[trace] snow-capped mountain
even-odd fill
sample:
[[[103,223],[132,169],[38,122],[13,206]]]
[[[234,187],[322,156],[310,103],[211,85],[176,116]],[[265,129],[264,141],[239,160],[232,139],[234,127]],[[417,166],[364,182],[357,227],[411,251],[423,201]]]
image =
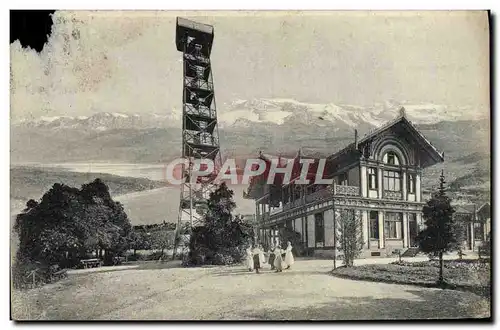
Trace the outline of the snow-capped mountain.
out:
[[[180,114],[175,113],[166,115],[150,114],[143,115],[131,114],[101,112],[90,116],[79,116],[75,117],[67,116],[41,117],[36,120],[23,120],[13,123],[14,125],[29,128],[62,129],[85,129],[101,131],[116,129],[136,129],[179,126]]]
[[[352,105],[338,105],[333,103],[323,104],[316,104],[300,102],[292,99],[259,99],[255,100],[237,100],[229,104],[219,112],[219,121],[225,125],[256,123],[272,123],[278,125],[289,124],[295,122],[310,124],[320,124],[321,120],[327,124],[335,124],[354,128],[364,124],[374,126],[378,126],[397,116],[402,106],[410,120],[417,124],[430,124],[442,121],[473,120],[485,119],[487,112],[465,107],[452,107],[444,105],[428,104],[413,104],[406,102],[400,102],[388,101],[382,104],[376,104],[370,107],[364,107]]]
[[[252,100],[237,100],[229,104],[224,104],[218,107],[218,120],[221,128],[229,127],[234,128],[248,128],[256,124],[270,126],[276,125],[295,129],[299,126],[328,127],[333,131],[343,131],[348,129],[379,126],[397,116],[402,106],[405,108],[408,118],[416,124],[431,124],[443,121],[474,120],[486,119],[488,112],[464,107],[459,108],[432,104],[412,104],[405,102],[399,102],[389,101],[382,104],[376,104],[370,107],[363,107],[351,105],[338,105],[333,103],[321,104],[305,103],[290,99],[254,99]],[[71,117],[67,116],[51,117],[41,117],[35,120],[26,120],[14,122],[15,126],[35,127],[57,129],[65,128],[86,129],[101,131],[113,129],[139,128],[181,128],[181,112],[178,108],[167,113],[161,114],[150,113],[132,114],[102,112],[89,116]]]

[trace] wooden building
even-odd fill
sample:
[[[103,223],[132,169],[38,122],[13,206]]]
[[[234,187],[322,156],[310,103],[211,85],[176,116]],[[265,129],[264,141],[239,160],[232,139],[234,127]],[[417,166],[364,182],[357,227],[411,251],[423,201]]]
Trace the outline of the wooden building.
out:
[[[299,153],[292,159],[279,159],[274,161],[284,166],[293,161],[292,181],[288,184],[283,184],[283,174],[277,174],[271,184],[267,184],[270,165],[273,161],[273,156],[259,154],[269,167],[261,176],[252,178],[245,196],[255,200],[260,241],[266,244],[275,243],[286,244],[286,242],[278,242],[278,230],[286,226],[301,234],[303,246],[311,254],[332,254],[338,244],[334,233],[338,228],[338,222],[343,211],[350,211],[361,221],[364,246],[362,257],[390,255],[394,249],[405,249],[416,245],[415,237],[423,227],[422,214],[423,201],[421,186],[423,169],[443,161],[444,157],[416,128],[407,118],[403,107],[398,117],[360,138],[355,134],[354,142],[337,152],[327,157],[322,178],[334,179],[333,185],[311,184],[296,184],[302,169],[301,163],[307,158]],[[314,180],[320,159],[311,159],[307,177]]]
[[[485,203],[479,206],[475,205],[453,205],[455,212],[454,216],[465,222],[465,240],[462,245],[468,250],[477,250],[487,238],[491,231],[491,207],[489,203]]]

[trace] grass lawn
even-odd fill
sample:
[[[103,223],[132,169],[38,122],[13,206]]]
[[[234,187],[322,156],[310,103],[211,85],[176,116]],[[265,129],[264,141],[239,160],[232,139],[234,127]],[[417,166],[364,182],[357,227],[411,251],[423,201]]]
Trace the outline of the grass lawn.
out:
[[[432,287],[436,285],[439,273],[439,261],[409,262],[402,262],[394,262],[390,264],[376,264],[357,266],[349,268],[342,267],[337,269],[331,273],[335,276],[353,279],[392,283],[409,284]],[[444,260],[444,278],[449,287],[488,295],[491,284],[491,270],[489,262],[481,262],[477,260]]]

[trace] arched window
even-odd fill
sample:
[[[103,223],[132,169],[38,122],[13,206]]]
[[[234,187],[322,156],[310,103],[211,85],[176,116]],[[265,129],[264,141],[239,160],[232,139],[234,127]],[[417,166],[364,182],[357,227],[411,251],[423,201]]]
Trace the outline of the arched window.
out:
[[[390,151],[386,153],[383,158],[384,163],[391,165],[400,165],[400,161],[398,155],[394,152],[392,151]]]

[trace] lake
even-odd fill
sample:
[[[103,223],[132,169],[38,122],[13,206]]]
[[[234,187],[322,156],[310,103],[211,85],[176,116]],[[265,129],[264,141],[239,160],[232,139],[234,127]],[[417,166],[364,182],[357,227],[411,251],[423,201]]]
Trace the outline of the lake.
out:
[[[146,178],[152,180],[163,181],[165,177],[165,172],[167,164],[136,164],[114,163],[95,162],[91,163],[54,163],[50,164],[30,163],[15,164],[20,165],[50,169],[59,169],[73,172],[88,173],[104,173],[121,176],[140,178]]]
[[[164,221],[171,222],[177,222],[180,198],[180,186],[170,186],[168,187],[136,192],[126,194],[113,197],[122,203],[133,224],[149,224],[160,223]],[[84,173],[88,172],[93,173],[103,173],[127,177],[142,178],[153,180],[163,181],[165,172],[166,164],[135,164],[113,163],[104,163],[65,163],[45,164],[33,163],[15,164],[20,165],[50,169],[58,169],[67,171]],[[233,214],[255,214],[255,203],[251,200],[243,199],[243,192],[247,187],[247,185],[234,185],[228,184],[228,186],[234,193],[234,200],[237,206]]]

